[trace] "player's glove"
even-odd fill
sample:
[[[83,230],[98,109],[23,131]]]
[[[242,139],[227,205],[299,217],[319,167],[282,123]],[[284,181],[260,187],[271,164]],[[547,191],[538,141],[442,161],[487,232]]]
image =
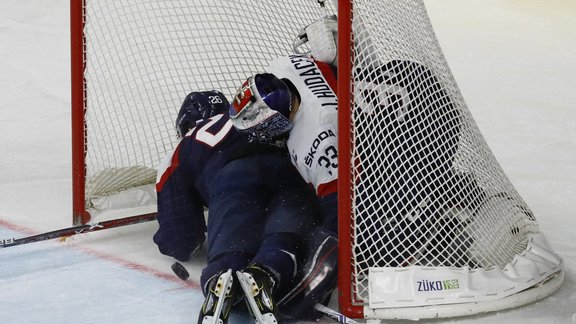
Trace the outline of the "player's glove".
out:
[[[305,27],[300,33],[293,45],[295,52],[300,53],[299,47],[308,42],[309,48],[309,54],[318,61],[337,66],[337,19],[335,15],[330,15],[322,18]]]

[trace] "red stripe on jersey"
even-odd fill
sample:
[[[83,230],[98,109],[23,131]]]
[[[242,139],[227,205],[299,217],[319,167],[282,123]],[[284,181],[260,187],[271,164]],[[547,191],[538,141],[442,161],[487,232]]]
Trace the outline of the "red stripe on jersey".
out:
[[[160,192],[165,184],[168,180],[170,176],[174,173],[179,166],[179,152],[181,147],[179,144],[172,156],[170,165],[163,173],[160,179],[161,180],[157,182],[156,187],[156,192]]]
[[[317,65],[324,78],[325,78],[333,92],[337,95],[337,79],[335,73],[335,72],[329,64],[322,62],[318,61],[314,61]]]
[[[333,181],[326,183],[320,184],[318,187],[317,192],[317,196],[320,197],[324,197],[332,193],[337,192],[337,180],[333,180]]]

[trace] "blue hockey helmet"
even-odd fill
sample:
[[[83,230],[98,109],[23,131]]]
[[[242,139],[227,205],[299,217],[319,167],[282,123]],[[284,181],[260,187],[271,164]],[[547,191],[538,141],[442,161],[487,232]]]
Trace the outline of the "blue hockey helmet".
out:
[[[176,119],[176,130],[179,138],[183,138],[189,130],[195,127],[197,123],[207,119],[218,114],[222,114],[228,112],[229,103],[225,96],[220,91],[214,90],[209,91],[193,92],[189,93],[184,100]]]
[[[291,108],[291,92],[287,84],[272,74],[266,73],[264,74],[257,74],[248,78],[238,90],[229,110],[230,117],[233,124],[240,133],[246,135],[250,141],[269,144],[272,143],[280,136],[287,133],[292,129],[293,125],[289,119]]]

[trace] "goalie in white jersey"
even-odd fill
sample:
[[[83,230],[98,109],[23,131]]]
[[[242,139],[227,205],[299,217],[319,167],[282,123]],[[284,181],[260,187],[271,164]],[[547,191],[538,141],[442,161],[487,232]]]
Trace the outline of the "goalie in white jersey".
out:
[[[328,64],[315,61],[310,55],[291,55],[275,59],[267,69],[267,73],[257,74],[249,78],[240,88],[231,105],[230,114],[233,125],[253,142],[287,145],[293,163],[305,181],[315,189],[321,208],[322,219],[318,221],[319,225],[311,237],[308,266],[304,266],[303,280],[285,297],[278,303],[285,309],[290,310],[290,315],[297,318],[306,311],[306,307],[318,302],[327,302],[336,284],[337,278],[336,264],[337,256],[336,238],[338,214],[337,201],[338,157],[337,120],[337,97],[334,90],[336,85],[336,69]],[[310,281],[310,274],[314,274],[318,277]],[[310,299],[309,303],[301,301]]]
[[[335,91],[336,87],[336,69],[330,65],[317,61],[306,55],[294,55],[287,57],[282,57],[274,60],[268,68],[269,72],[282,79],[288,85],[296,101],[293,105],[292,120],[294,125],[287,142],[292,161],[304,179],[313,186],[321,203],[323,219],[322,226],[337,233],[337,188],[338,168],[337,107],[338,103]]]
[[[302,54],[276,58],[267,69],[267,73],[254,75],[247,80],[238,91],[230,110],[231,118],[235,127],[252,141],[267,143],[275,142],[282,143],[285,139],[293,163],[303,178],[314,188],[322,207],[323,218],[321,222],[322,226],[335,234],[337,230],[337,180],[338,176],[337,97],[335,92],[336,78],[336,71],[334,67],[325,63],[316,61],[310,56]],[[263,101],[262,97],[273,98],[270,105]]]

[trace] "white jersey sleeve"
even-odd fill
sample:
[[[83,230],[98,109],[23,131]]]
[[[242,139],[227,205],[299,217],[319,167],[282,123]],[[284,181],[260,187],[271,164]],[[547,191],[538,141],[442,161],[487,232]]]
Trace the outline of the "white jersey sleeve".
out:
[[[338,159],[337,106],[337,97],[335,92],[336,80],[334,73],[328,64],[317,62],[307,55],[292,55],[285,57],[281,57],[271,62],[266,72],[274,74],[280,79],[285,78],[291,81],[298,91],[301,98],[301,103],[293,121],[294,126],[290,133],[287,144],[291,155],[292,161],[304,179],[314,187],[318,196],[324,196],[336,191]]]

